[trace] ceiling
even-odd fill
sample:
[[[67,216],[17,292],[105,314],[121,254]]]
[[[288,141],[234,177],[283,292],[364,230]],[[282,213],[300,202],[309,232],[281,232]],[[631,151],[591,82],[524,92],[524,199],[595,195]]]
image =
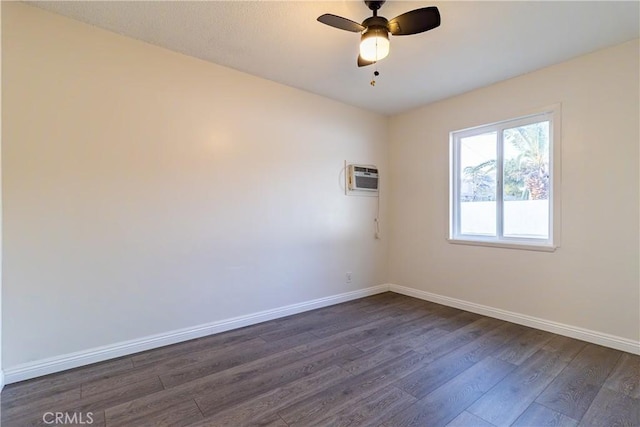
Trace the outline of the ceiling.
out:
[[[391,54],[377,65],[380,75],[374,88],[369,84],[374,70],[371,66],[357,68],[359,34],[332,28],[315,21],[320,14],[331,13],[360,22],[372,14],[362,1],[114,1],[28,2],[36,6],[140,40],[287,85],[380,113],[390,115],[516,76],[596,50],[639,37],[640,2],[508,1],[500,2],[426,1],[387,1],[378,14],[389,19],[412,9],[435,5],[439,8],[442,19],[441,27],[418,35],[391,37]]]

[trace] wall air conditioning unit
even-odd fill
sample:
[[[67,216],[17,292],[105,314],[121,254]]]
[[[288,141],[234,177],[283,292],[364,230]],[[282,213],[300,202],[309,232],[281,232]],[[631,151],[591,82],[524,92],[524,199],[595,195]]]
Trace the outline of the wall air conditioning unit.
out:
[[[348,187],[350,191],[357,191],[378,192],[379,177],[378,170],[375,166],[350,164],[348,167]]]

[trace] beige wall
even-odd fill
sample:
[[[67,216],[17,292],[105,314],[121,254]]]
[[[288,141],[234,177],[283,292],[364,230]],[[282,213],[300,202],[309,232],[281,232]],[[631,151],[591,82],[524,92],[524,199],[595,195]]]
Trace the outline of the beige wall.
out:
[[[50,357],[379,285],[386,279],[387,242],[374,240],[375,197],[346,197],[339,182],[344,160],[377,164],[384,174],[387,168],[387,119],[334,101],[135,41],[18,3],[3,3],[3,154],[4,230],[3,347],[5,368]],[[353,283],[345,284],[345,272],[353,272]]]
[[[1,134],[2,124],[2,102],[0,102],[0,392],[4,386],[4,374],[2,360],[2,258],[2,205],[2,190],[1,186],[2,180],[2,169],[1,165],[2,151],[1,149],[2,145],[2,138]],[[0,52],[1,54],[2,36],[2,7],[0,7]],[[2,61],[0,59],[0,82],[2,79],[2,74],[1,65]],[[0,85],[0,101],[2,97],[2,89]]]
[[[639,44],[635,40],[393,117],[390,122],[391,217],[390,282],[432,293],[637,341],[640,337],[639,225]],[[516,117],[532,109],[562,103],[562,198],[561,247],[554,253],[455,245],[446,242],[448,222],[448,147],[450,131]]]

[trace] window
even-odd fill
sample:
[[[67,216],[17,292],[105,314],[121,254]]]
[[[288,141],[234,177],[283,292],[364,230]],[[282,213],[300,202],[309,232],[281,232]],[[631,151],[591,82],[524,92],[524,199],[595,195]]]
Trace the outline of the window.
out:
[[[559,108],[555,107],[536,114],[478,127],[452,132],[450,136],[451,150],[450,225],[449,238],[451,242],[527,249],[554,250],[557,245],[559,210],[559,120]]]

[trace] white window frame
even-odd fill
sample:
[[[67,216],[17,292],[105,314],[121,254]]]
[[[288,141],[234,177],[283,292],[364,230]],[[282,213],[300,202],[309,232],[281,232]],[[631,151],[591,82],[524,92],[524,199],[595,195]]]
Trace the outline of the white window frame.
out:
[[[560,246],[560,226],[561,214],[560,209],[561,111],[560,104],[552,106],[535,110],[515,118],[450,132],[449,226],[448,239],[449,243],[542,251],[553,252]],[[550,173],[549,196],[549,226],[548,239],[506,237],[503,234],[503,140],[503,130],[538,122],[549,120],[549,169]],[[460,156],[461,139],[470,136],[484,134],[496,131],[497,137],[496,182],[497,186],[496,203],[496,236],[484,236],[465,234],[460,233],[460,189],[461,185]]]

